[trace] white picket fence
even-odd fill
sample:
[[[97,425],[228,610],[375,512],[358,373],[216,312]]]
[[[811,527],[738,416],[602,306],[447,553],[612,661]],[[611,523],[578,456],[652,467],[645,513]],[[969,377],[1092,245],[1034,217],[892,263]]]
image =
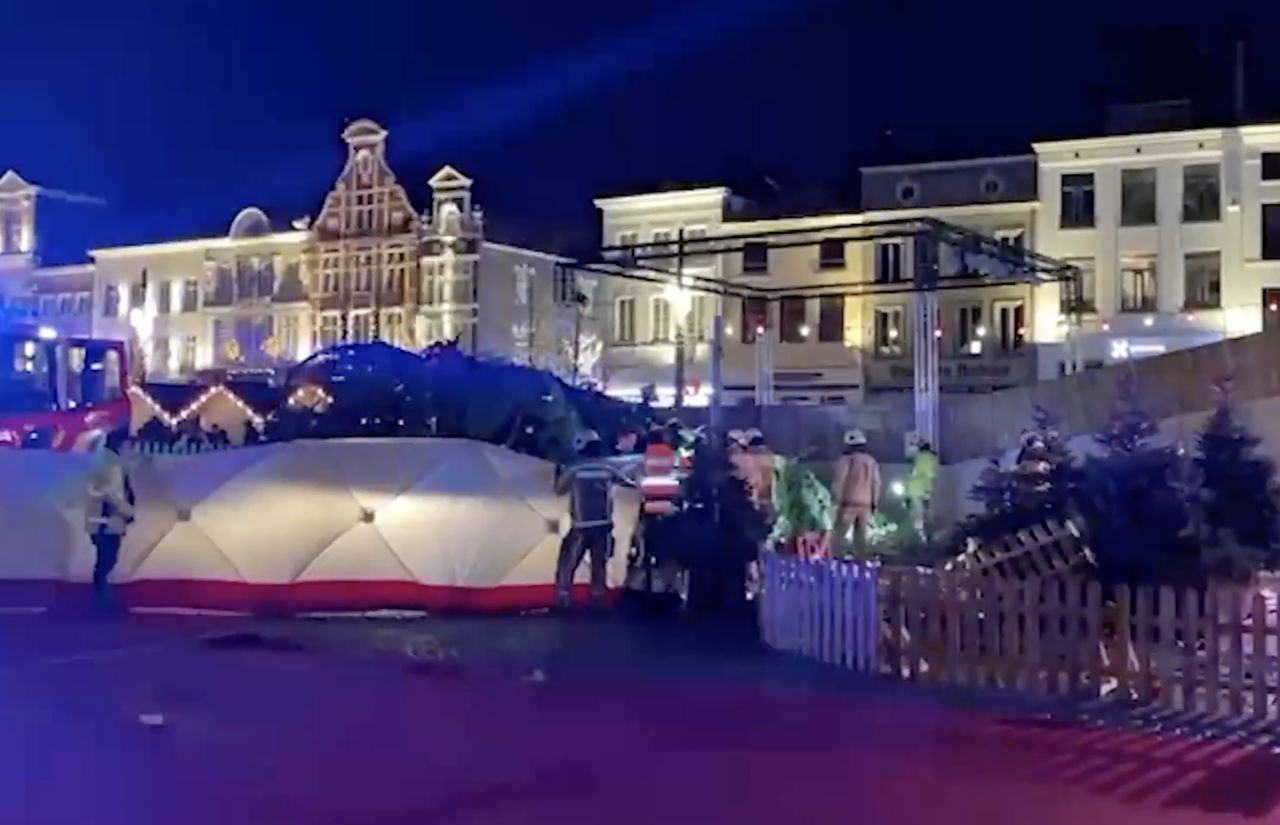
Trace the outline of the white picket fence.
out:
[[[768,552],[762,555],[761,565],[764,588],[760,617],[763,640],[771,647],[866,673],[878,672],[877,651],[880,615],[877,599],[877,566],[867,563],[826,559],[809,560],[796,556]]]

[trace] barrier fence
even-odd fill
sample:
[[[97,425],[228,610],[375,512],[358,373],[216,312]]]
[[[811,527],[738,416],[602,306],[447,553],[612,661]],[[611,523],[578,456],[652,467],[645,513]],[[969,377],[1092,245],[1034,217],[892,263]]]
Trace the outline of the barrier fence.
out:
[[[1096,581],[1075,577],[1032,577],[1008,580],[960,572],[877,567],[859,562],[801,559],[770,554],[764,559],[763,636],[770,646],[859,671],[912,681],[1090,698],[1108,697],[1190,712],[1274,718],[1280,701],[1280,632],[1275,593],[1269,589],[1218,585],[1200,589],[1144,586],[1105,589]]]

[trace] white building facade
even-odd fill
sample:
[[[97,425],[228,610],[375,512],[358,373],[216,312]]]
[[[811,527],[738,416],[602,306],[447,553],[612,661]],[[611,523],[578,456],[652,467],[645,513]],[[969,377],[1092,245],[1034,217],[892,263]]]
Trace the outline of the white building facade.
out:
[[[1040,193],[1036,232],[1039,250],[1074,264],[1084,273],[1077,324],[1044,325],[1035,331],[1040,342],[1056,344],[1066,368],[1093,367],[1280,327],[1280,125],[1258,125],[1035,143]]]

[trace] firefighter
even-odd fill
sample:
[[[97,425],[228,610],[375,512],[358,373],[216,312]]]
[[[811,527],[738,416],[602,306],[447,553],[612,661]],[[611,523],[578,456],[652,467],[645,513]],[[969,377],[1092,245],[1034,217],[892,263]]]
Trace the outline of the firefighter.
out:
[[[881,478],[879,464],[869,452],[865,435],[858,429],[853,429],[844,434],[845,452],[837,462],[832,492],[832,497],[837,509],[837,541],[847,548],[848,536],[852,533],[852,548],[857,553],[865,553],[868,547],[867,534],[871,518],[877,507],[881,491]]]
[[[122,540],[134,516],[135,499],[125,463],[121,454],[128,437],[127,430],[119,429],[110,432],[100,438],[90,472],[85,510],[86,528],[96,553],[93,575],[93,596],[95,605],[99,610],[111,611],[116,608],[110,589],[109,577],[117,562]]]
[[[570,494],[571,528],[562,541],[557,564],[555,580],[557,604],[564,609],[570,605],[573,578],[584,556],[590,555],[590,593],[592,601],[597,604],[603,601],[606,587],[606,564],[611,552],[612,526],[612,488],[615,483],[633,485],[632,481],[616,466],[605,459],[603,445],[597,433],[587,429],[574,440],[578,459],[561,474],[556,483],[557,494]]]

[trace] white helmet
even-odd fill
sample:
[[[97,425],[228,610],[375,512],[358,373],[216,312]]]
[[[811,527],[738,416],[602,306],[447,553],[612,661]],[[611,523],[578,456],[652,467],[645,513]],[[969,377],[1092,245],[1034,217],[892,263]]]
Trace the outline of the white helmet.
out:
[[[855,428],[845,432],[843,439],[845,445],[850,447],[857,446],[863,446],[867,444],[867,440],[865,435],[862,430]]]
[[[600,437],[598,433],[591,429],[585,429],[580,431],[574,436],[573,445],[575,451],[580,452],[588,445],[599,441]]]

